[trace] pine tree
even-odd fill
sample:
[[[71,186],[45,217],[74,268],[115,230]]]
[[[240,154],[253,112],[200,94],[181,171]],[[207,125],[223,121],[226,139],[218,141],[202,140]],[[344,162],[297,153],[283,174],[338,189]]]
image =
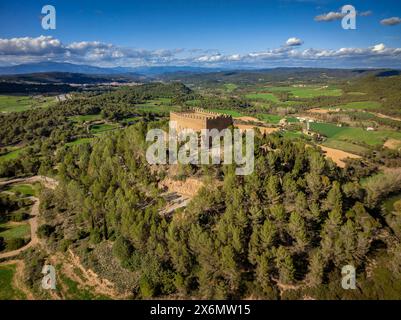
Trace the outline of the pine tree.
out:
[[[302,217],[299,213],[295,212],[291,213],[289,221],[288,228],[289,233],[296,242],[296,246],[297,250],[302,251],[306,250],[305,249],[308,244],[308,238],[307,231],[304,219]]]
[[[285,284],[289,284],[293,283],[294,280],[295,270],[292,258],[289,252],[285,247],[281,246],[276,250],[276,266],[278,270],[279,274],[279,279],[281,283]]]

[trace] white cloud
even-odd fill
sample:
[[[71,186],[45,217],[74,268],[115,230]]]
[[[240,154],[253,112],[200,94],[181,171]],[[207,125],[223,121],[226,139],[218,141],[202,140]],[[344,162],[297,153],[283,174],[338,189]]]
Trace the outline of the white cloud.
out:
[[[393,17],[385,19],[384,19],[379,22],[383,25],[390,26],[392,26],[397,25],[401,23],[401,18],[399,17]]]
[[[50,36],[42,36],[35,38],[28,37],[5,39],[0,39],[0,55],[40,55],[52,53],[59,53],[63,50],[61,42],[57,39]]]
[[[344,16],[345,18],[346,13],[338,12],[332,12],[334,11],[327,13],[315,16],[314,20],[318,22],[329,22],[337,20],[341,20]],[[372,15],[373,12],[371,10],[367,10],[369,11],[357,12],[358,17],[359,16],[364,17]]]
[[[385,50],[385,46],[382,42],[381,44],[376,44],[378,45],[373,46],[372,51],[377,52],[383,52]]]
[[[86,41],[64,44],[59,40],[49,36],[42,36],[35,38],[26,37],[22,38],[0,39],[0,65],[7,65],[50,60],[54,61],[103,66],[130,66],[153,65],[183,65],[243,67],[300,66],[369,67],[388,67],[401,68],[401,48],[391,48],[382,43],[376,44],[366,48],[353,48],[347,47],[335,49],[319,48],[313,48],[301,49],[302,40],[295,37],[289,38],[283,46],[266,50],[239,54],[235,52],[225,54],[214,50],[190,50],[178,49],[170,50],[164,49],[152,50],[128,48],[95,41]]]
[[[338,12],[330,12],[328,13],[316,16],[315,19],[315,21],[322,22],[320,21],[328,22],[342,19],[345,15],[345,14]]]
[[[360,16],[364,16],[363,17],[372,15],[374,13],[370,10],[361,12],[356,13]]]
[[[294,37],[289,38],[286,42],[286,45],[289,46],[299,46],[303,44],[303,41],[301,39]]]

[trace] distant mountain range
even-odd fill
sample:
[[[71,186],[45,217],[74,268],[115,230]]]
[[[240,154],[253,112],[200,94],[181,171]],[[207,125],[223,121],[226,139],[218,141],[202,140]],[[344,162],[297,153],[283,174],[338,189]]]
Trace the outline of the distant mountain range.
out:
[[[140,74],[148,76],[170,73],[183,72],[198,73],[202,73],[214,71],[214,72],[224,70],[220,68],[208,68],[185,66],[162,66],[140,67],[133,68],[129,67],[122,67],[106,68],[87,65],[81,65],[69,63],[51,62],[40,62],[38,63],[33,63],[10,66],[0,67],[0,75],[27,74],[49,72],[64,72],[69,73],[92,74],[101,75],[130,74],[128,73]]]

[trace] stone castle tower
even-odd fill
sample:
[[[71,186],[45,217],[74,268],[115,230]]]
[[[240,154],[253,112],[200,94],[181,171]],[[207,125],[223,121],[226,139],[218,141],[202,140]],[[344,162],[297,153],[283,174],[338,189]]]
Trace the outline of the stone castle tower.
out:
[[[170,112],[170,121],[177,121],[177,132],[187,129],[191,129],[195,131],[199,131],[202,129],[215,129],[222,130],[227,128],[233,124],[233,120],[231,116],[214,112],[209,111],[199,108],[194,108],[194,109],[182,112]]]

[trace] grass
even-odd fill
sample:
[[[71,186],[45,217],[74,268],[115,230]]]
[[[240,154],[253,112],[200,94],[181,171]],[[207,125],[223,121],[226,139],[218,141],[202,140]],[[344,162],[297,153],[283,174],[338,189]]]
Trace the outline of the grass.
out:
[[[92,134],[96,134],[111,130],[118,128],[116,124],[97,124],[92,126],[91,125],[90,131]]]
[[[32,185],[26,184],[17,184],[19,185],[14,185],[9,188],[6,190],[14,193],[18,193],[21,194],[26,197],[30,196],[34,196],[36,193]]]
[[[20,112],[32,109],[33,108],[37,108],[41,107],[46,108],[57,103],[54,97],[40,97],[24,96],[20,96],[0,95],[0,112]]]
[[[337,127],[336,125],[327,123],[310,123],[310,129],[313,131],[315,131],[329,138],[331,138],[345,130],[347,128],[341,127]]]
[[[135,105],[135,109],[140,111],[158,113],[167,113],[171,111],[179,111],[180,109],[180,107],[176,106],[158,105],[151,103],[147,103],[143,104],[139,104]]]
[[[366,93],[362,92],[347,92],[348,95],[361,96],[366,95]]]
[[[226,83],[228,84],[224,84],[224,86],[227,92],[232,92],[239,87],[235,84],[231,83]]]
[[[272,92],[289,91],[294,97],[299,98],[312,98],[322,96],[340,96],[342,95],[342,91],[343,90],[334,88],[328,87],[327,88],[319,86],[296,87],[293,87],[286,86],[282,87],[269,87],[268,90]]]
[[[25,148],[20,148],[11,151],[5,154],[0,156],[0,162],[2,161],[6,161],[16,159],[20,156],[20,154],[24,149]]]
[[[293,117],[286,117],[287,121],[290,123],[298,123],[299,121],[297,118]]]
[[[26,295],[21,291],[13,286],[13,279],[16,273],[16,264],[11,264],[9,265],[0,265],[0,300],[22,300],[26,299]]]
[[[278,124],[279,122],[283,117],[278,115],[268,114],[257,114],[257,118],[258,118],[268,123],[274,124]]]
[[[367,148],[351,143],[344,141],[337,140],[333,139],[328,139],[321,145],[331,148],[342,150],[346,152],[347,152],[360,155],[364,155],[368,150]]]
[[[290,138],[301,138],[303,135],[304,134],[298,131],[284,131],[283,136],[283,137]]]
[[[379,102],[371,101],[365,101],[363,102],[351,102],[344,105],[337,106],[340,108],[345,109],[363,110],[376,109],[381,107],[381,105]]]
[[[80,138],[78,139],[77,139],[73,141],[69,142],[64,145],[68,146],[78,145],[82,144],[89,143],[94,139],[92,138]]]
[[[186,105],[191,106],[196,106],[202,101],[198,99],[193,99],[195,100],[190,100],[185,102]]]
[[[30,225],[27,223],[18,224],[12,223],[2,223],[4,224],[0,224],[0,237],[3,237],[6,241],[9,240],[19,238],[29,238],[30,234]]]
[[[82,122],[91,121],[100,120],[102,119],[101,114],[89,114],[87,115],[81,115],[69,117],[69,119],[70,119],[77,122]]]
[[[399,194],[390,197],[383,202],[383,205],[386,213],[389,214],[393,212],[394,210],[394,205],[396,202],[401,200],[401,194]]]
[[[273,94],[271,93],[251,93],[253,94],[249,94],[245,95],[246,98],[251,99],[269,101],[275,102],[277,103],[281,101]]]
[[[336,125],[327,123],[311,123],[310,126],[311,130],[318,132],[323,135],[334,140],[346,141],[347,142],[359,144],[365,144],[370,146],[383,145],[385,141],[389,138],[397,139],[401,139],[401,132],[395,131],[384,130],[378,131],[367,131],[362,128],[346,127],[337,127]]]
[[[81,287],[78,283],[66,276],[62,274],[60,274],[60,279],[66,291],[66,295],[67,299],[72,300],[107,300],[111,299],[107,296],[103,295],[98,295],[94,294],[89,290],[86,288],[81,288]]]
[[[244,116],[239,112],[234,110],[224,109],[211,109],[210,111],[219,113],[224,114],[231,115],[233,117],[239,117]]]

